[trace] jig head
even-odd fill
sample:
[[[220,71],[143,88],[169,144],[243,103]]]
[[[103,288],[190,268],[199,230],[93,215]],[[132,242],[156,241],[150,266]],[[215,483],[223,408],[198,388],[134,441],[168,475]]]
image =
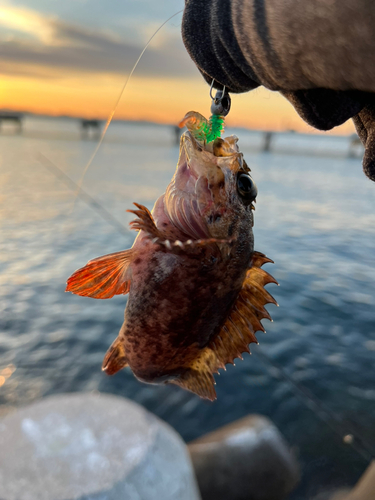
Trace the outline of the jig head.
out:
[[[212,95],[214,81],[213,79],[210,89],[210,96],[212,100],[211,107],[211,115],[208,121],[203,115],[194,111],[188,112],[179,124],[180,129],[184,126],[186,126],[196,140],[206,143],[210,143],[220,136],[224,130],[225,118],[230,111],[231,103],[231,99],[224,85],[223,90],[217,90],[214,98]]]

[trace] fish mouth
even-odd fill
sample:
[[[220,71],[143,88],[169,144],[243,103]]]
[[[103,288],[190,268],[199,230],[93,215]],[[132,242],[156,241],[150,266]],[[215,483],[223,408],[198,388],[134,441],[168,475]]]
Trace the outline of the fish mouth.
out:
[[[235,136],[231,136],[224,139],[218,138],[212,142],[207,144],[199,141],[188,131],[181,136],[181,151],[179,165],[183,165],[186,161],[186,166],[189,170],[191,175],[196,178],[204,176],[206,177],[219,169],[223,171],[228,169],[235,173],[239,170],[249,170],[244,165],[243,156],[240,152],[237,145],[238,138]]]
[[[233,136],[223,139],[218,139],[206,145],[196,140],[188,130],[182,135],[180,145],[180,154],[175,174],[166,191],[164,198],[164,208],[171,222],[180,230],[191,238],[198,239],[213,237],[212,228],[212,223],[222,219],[231,205],[229,201],[236,189],[237,172],[243,168],[242,154],[237,147],[237,138]]]
[[[198,142],[188,130],[183,135],[181,139],[182,143],[181,154],[179,163],[179,167],[184,167],[185,165],[191,176],[197,180],[200,176],[205,176],[208,170],[211,168],[214,161],[214,155],[205,149],[203,145]]]
[[[212,199],[222,198],[224,191],[229,192],[234,188],[233,183],[238,172],[246,169],[242,153],[240,153],[237,144],[237,136],[231,136],[224,139],[218,138],[214,141],[208,144],[198,141],[190,131],[186,131],[181,137],[180,150],[180,155],[175,175],[171,183],[184,196],[200,198],[202,202],[204,197]],[[213,191],[217,191],[218,197],[213,196]]]

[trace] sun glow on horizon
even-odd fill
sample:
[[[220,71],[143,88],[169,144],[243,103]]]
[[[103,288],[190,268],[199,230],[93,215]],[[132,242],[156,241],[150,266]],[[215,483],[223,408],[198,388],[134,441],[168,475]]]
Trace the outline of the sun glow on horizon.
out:
[[[6,28],[2,56],[0,62],[3,74],[0,80],[0,109],[5,109],[57,116],[107,119],[115,103],[127,77],[126,71],[121,71],[125,57],[128,53],[127,63],[132,65],[141,49],[111,35],[93,30],[90,26],[80,26],[26,7],[14,6],[8,0],[0,9],[0,27]],[[115,115],[116,119],[143,120],[165,123],[178,123],[188,110],[197,110],[208,117],[210,110],[209,88],[188,57],[176,28],[169,33],[165,31],[153,41],[128,85]],[[227,120],[228,125],[255,129],[280,131],[285,130],[318,133],[300,118],[290,103],[277,93],[260,88],[246,94],[232,95],[232,108]],[[334,130],[335,134],[353,134],[354,128],[350,121]],[[149,20],[146,32],[153,28],[153,21]],[[168,52],[175,43],[175,52]],[[18,36],[8,30],[19,32]],[[158,56],[156,65],[153,56]]]
[[[73,74],[69,74],[53,79],[41,78],[4,76],[0,84],[0,109],[4,109],[56,116],[67,116],[89,118],[106,119],[114,105],[124,83],[126,76],[95,74],[78,76]],[[134,76],[125,91],[115,115],[115,119],[142,120],[163,123],[177,123],[188,110],[197,110],[208,117],[210,109],[209,86],[198,77],[187,82],[183,79],[145,78]],[[226,122],[231,126],[239,126],[252,129],[281,131],[292,130],[308,133],[319,133],[301,119],[288,101],[277,93],[261,88],[246,94],[232,95],[232,108]],[[335,134],[353,134],[354,128],[350,121],[334,130]]]

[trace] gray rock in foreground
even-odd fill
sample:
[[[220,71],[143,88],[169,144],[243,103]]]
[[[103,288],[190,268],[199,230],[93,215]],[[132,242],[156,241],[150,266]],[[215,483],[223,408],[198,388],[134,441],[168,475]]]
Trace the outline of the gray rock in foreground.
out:
[[[125,399],[107,395],[78,394],[50,397],[0,419],[0,498],[4,500],[68,500],[72,499],[87,500],[199,500],[199,494],[186,446],[178,434],[169,426],[136,404]]]
[[[298,466],[287,445],[280,433],[270,420],[262,416],[254,415],[237,421],[190,443],[189,448],[203,500],[279,500],[284,499],[297,483],[299,475]]]

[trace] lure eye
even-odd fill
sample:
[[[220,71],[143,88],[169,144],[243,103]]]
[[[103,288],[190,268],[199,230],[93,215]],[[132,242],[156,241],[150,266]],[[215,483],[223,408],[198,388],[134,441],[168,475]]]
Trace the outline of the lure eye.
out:
[[[255,184],[250,175],[244,173],[240,173],[237,178],[237,189],[240,196],[245,205],[252,203],[255,199],[258,193],[257,188]]]

